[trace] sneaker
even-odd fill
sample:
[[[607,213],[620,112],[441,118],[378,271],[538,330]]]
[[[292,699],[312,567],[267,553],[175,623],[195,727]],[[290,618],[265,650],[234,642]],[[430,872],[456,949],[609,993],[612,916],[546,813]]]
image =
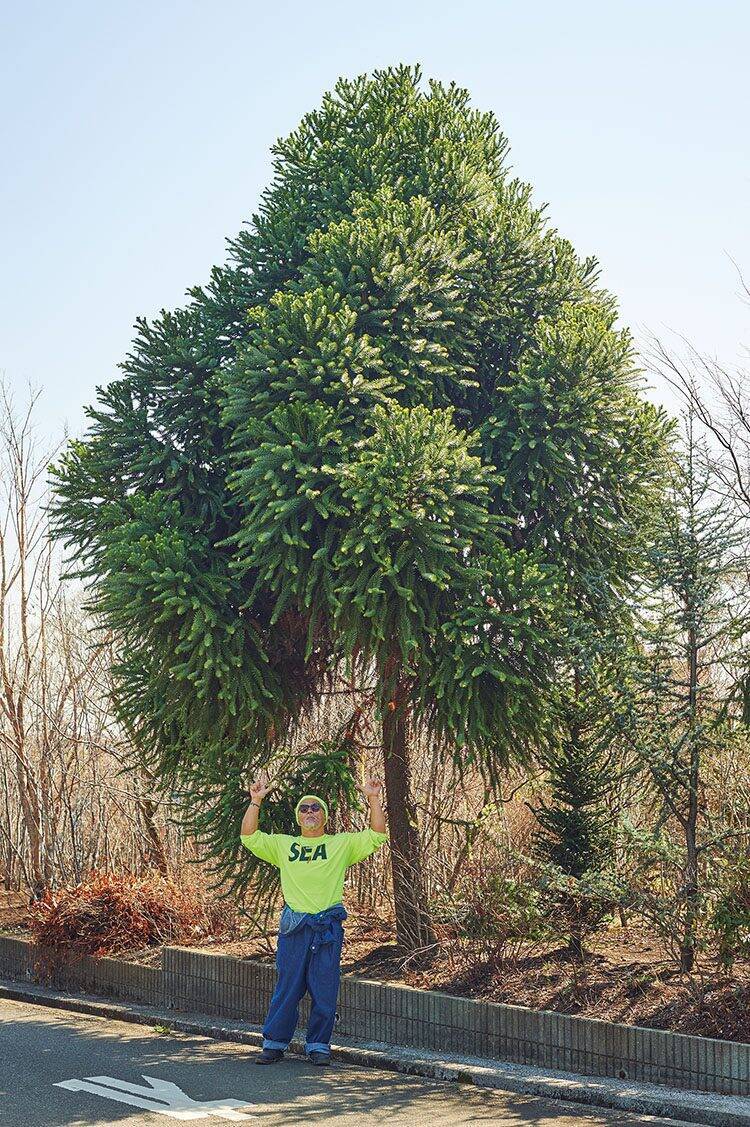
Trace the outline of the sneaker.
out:
[[[254,1063],[259,1064],[268,1064],[276,1062],[282,1059],[284,1055],[284,1050],[272,1048],[263,1048],[260,1054],[257,1055],[254,1059]]]
[[[313,1050],[308,1053],[308,1058],[314,1065],[323,1066],[330,1065],[330,1054],[317,1050]]]

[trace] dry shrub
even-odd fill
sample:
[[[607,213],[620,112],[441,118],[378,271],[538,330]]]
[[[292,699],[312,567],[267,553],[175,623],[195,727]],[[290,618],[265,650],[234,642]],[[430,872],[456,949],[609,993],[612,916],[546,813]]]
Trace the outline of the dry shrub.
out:
[[[90,956],[120,955],[167,942],[185,942],[226,933],[231,909],[226,903],[216,900],[207,900],[156,873],[145,876],[94,872],[76,887],[47,893],[30,911],[30,929],[37,944],[45,949],[74,956]]]
[[[463,867],[460,878],[450,896],[437,897],[432,906],[436,920],[445,934],[441,947],[450,964],[466,963],[477,958],[497,965],[516,959],[549,942],[555,933],[539,892],[520,863],[511,868],[506,857],[498,856],[491,852],[471,857]]]
[[[750,958],[750,855],[737,854],[725,872],[715,878],[719,890],[709,922],[716,948],[720,965],[729,971],[737,958]]]

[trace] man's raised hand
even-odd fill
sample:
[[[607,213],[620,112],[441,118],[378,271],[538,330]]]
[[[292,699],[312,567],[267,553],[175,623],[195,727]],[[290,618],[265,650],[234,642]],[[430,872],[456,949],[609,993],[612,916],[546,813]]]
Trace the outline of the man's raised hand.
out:
[[[358,788],[366,797],[370,808],[370,829],[380,833],[386,833],[385,816],[381,802],[382,783],[371,775],[365,775],[363,770],[362,783]]]
[[[268,781],[267,771],[263,770],[258,772],[257,776],[253,779],[249,780],[248,793],[253,801],[261,802],[265,797],[271,788]]]
[[[382,789],[382,783],[371,776],[364,776],[362,784],[357,787],[366,797],[380,797]]]

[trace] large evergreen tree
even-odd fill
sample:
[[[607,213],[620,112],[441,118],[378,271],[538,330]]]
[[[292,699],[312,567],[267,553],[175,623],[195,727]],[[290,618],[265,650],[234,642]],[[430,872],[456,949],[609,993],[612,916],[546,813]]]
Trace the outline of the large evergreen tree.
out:
[[[98,606],[122,642],[116,704],[148,766],[165,782],[206,783],[183,813],[205,829],[204,801],[210,788],[224,787],[231,797],[216,802],[211,847],[236,872],[240,773],[272,755],[276,742],[292,733],[336,669],[376,671],[399,942],[410,949],[430,942],[410,778],[409,727],[419,723],[491,777],[533,745],[544,722],[545,700],[572,611],[591,622],[606,622],[608,603],[621,598],[633,569],[632,538],[658,478],[666,421],[640,394],[628,334],[615,329],[616,303],[598,286],[596,262],[578,257],[532,202],[530,189],[507,173],[507,144],[493,115],[470,108],[468,91],[431,81],[423,90],[419,69],[400,66],[339,83],[290,135],[274,146],[274,179],[249,227],[229,243],[230,257],[180,310],[137,322],[137,338],[117,380],[99,389],[87,437],[71,444],[56,472],[58,528],[75,544],[80,573],[92,581]]]

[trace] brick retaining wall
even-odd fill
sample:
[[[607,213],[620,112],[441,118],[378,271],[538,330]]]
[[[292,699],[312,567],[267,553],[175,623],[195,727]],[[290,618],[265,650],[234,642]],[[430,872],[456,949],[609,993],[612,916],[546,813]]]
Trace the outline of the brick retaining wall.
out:
[[[0,975],[17,980],[34,980],[65,990],[85,992],[150,1004],[157,1004],[163,1000],[163,973],[161,968],[147,967],[117,959],[84,957],[70,964],[60,964],[57,959],[51,960],[27,941],[0,935]]]
[[[358,1039],[476,1056],[597,1076],[619,1077],[723,1094],[750,1096],[750,1045],[671,1033],[598,1020],[452,996],[444,993],[378,983],[350,975],[342,976],[335,1033]],[[86,959],[46,972],[33,945],[23,940],[0,936],[0,976],[20,980],[38,979],[65,989],[94,993],[186,1011],[192,1010],[262,1024],[275,980],[274,965],[175,947],[164,948],[161,968],[150,968],[114,959]],[[307,996],[300,1006],[300,1023],[303,1030],[310,1007]]]

